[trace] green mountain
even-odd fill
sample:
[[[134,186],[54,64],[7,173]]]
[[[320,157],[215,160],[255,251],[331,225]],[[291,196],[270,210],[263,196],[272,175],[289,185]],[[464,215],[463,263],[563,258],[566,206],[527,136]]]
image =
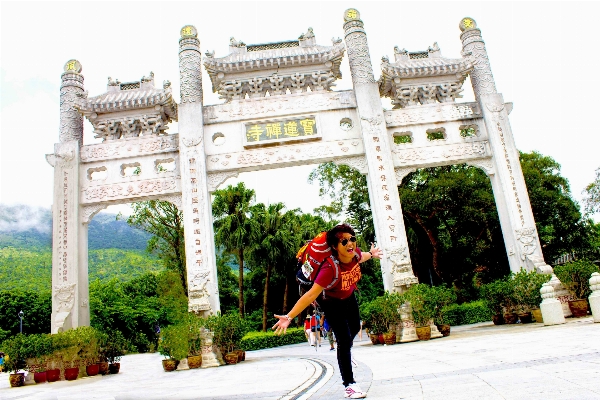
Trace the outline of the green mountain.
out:
[[[52,259],[51,245],[52,241],[52,219],[50,210],[21,205],[15,206],[0,205],[0,290],[20,289],[24,290],[49,291],[51,287]],[[161,271],[163,267],[159,259],[144,252],[150,235],[140,230],[132,228],[124,221],[116,219],[116,214],[100,213],[90,221],[88,238],[89,257],[88,268],[90,281],[98,279],[103,281],[114,278],[125,281],[141,275],[149,271]]]

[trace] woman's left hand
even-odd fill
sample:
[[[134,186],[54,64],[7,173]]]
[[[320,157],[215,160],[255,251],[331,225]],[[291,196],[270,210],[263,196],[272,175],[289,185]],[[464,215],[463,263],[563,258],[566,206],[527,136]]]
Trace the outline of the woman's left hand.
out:
[[[376,258],[379,259],[381,258],[383,254],[382,250],[377,247],[376,247],[375,243],[373,243],[372,242],[370,251],[372,258]]]

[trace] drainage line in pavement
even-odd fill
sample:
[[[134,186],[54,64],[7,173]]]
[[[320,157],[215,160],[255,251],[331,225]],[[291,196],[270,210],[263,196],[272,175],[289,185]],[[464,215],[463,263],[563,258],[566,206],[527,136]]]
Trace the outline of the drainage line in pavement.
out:
[[[284,396],[285,399],[294,400],[299,400],[316,386],[320,384],[321,380],[326,376],[328,370],[327,365],[320,360],[309,358],[307,358],[308,361],[318,365],[321,369],[319,376],[315,379],[313,383],[303,389],[298,393],[297,393],[291,397]],[[290,392],[292,393],[299,388],[298,387]]]

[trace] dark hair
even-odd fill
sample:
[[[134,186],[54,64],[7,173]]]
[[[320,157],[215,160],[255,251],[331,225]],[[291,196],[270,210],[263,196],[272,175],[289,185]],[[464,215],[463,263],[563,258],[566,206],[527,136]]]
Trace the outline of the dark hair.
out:
[[[338,256],[336,248],[341,238],[341,234],[348,233],[355,237],[355,232],[351,226],[347,224],[341,224],[336,226],[327,232],[327,238],[326,236],[327,243],[330,247],[334,256]]]

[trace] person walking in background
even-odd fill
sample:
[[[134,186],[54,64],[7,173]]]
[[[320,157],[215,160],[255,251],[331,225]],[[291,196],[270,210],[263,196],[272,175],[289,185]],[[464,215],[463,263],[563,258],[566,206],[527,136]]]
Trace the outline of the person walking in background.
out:
[[[316,310],[315,310],[312,317],[311,318],[311,322],[310,327],[311,325],[312,344],[316,346],[316,345],[321,346],[320,323],[320,316]]]
[[[4,364],[4,360],[5,354],[2,352],[0,352],[0,372],[3,372]]]
[[[304,328],[306,337],[308,341],[309,345],[313,345],[311,329],[311,319],[310,315],[307,315],[304,324]]]
[[[334,343],[335,340],[334,337],[333,331],[329,325],[327,319],[325,319],[323,325],[323,327],[326,333],[327,337],[329,341],[330,347],[330,351],[331,351],[335,350]]]
[[[373,258],[380,258],[383,252],[372,243],[370,252],[362,252],[356,245],[356,237],[353,228],[346,224],[340,224],[327,232],[326,240],[331,250],[334,260],[327,258],[322,264],[310,290],[301,297],[287,315],[274,315],[278,320],[273,327],[276,335],[285,334],[293,318],[299,314],[316,299],[335,335],[337,342],[337,359],[344,387],[344,397],[353,399],[366,397],[366,393],[357,384],[353,376],[351,352],[353,340],[360,328],[360,315],[357,301],[354,292],[361,277],[360,263]],[[329,285],[334,285],[326,290]]]
[[[360,329],[358,333],[359,341],[362,341],[362,337],[363,323],[362,318],[360,321]]]

